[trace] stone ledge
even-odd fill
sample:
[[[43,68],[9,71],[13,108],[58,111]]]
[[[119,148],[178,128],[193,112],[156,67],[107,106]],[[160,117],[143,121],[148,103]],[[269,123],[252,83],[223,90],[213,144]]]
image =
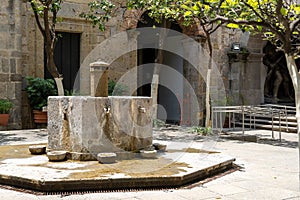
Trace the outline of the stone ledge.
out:
[[[229,160],[225,161],[201,170],[195,171],[195,172],[180,176],[181,175],[173,176],[141,177],[119,178],[112,178],[110,177],[92,180],[87,179],[67,180],[57,180],[37,179],[35,180],[17,176],[8,176],[0,174],[0,184],[9,185],[22,188],[36,191],[47,192],[77,191],[90,190],[108,190],[127,189],[166,188],[175,188],[185,186],[194,182],[199,181],[230,169],[233,167],[234,158]]]
[[[257,143],[258,139],[259,138],[255,135],[243,135],[231,134],[233,135],[229,134],[231,135],[225,134],[227,135],[221,135],[220,138],[232,140],[236,140],[248,142],[253,142]]]
[[[191,153],[183,149],[167,149],[166,152],[159,154],[157,159],[138,159],[119,161],[110,165],[100,164],[96,161],[78,162],[80,161],[54,162],[48,162],[47,155],[32,155],[28,152],[23,159],[16,155],[10,155],[9,157],[1,159],[0,172],[0,184],[4,184],[27,189],[44,192],[55,192],[85,190],[109,190],[124,189],[177,188],[210,177],[233,167],[234,158],[218,153],[213,154],[205,153]],[[198,148],[202,145],[194,146],[190,148]],[[27,150],[26,144],[23,148]]]

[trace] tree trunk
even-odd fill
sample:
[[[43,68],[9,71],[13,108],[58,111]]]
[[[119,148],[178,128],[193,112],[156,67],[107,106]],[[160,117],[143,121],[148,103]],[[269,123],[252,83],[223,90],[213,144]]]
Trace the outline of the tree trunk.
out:
[[[300,93],[299,89],[300,75],[293,56],[286,54],[285,53],[287,63],[287,67],[289,71],[293,83],[295,94],[295,99],[296,113],[297,125],[298,143],[298,147],[299,151],[298,156],[299,156],[298,160],[299,166],[299,181],[300,179]]]
[[[155,62],[153,75],[151,85],[151,95],[153,103],[153,119],[157,119],[157,112],[158,105],[157,107],[158,101],[157,103],[158,94],[159,78],[160,68],[160,64],[162,64],[163,60],[163,54],[162,49],[158,49],[158,54],[157,58]]]
[[[209,58],[207,74],[206,85],[206,112],[205,127],[209,127],[212,125],[210,124],[211,118],[211,113],[210,96],[210,88],[211,84],[210,81],[211,77],[211,73],[213,58],[212,45],[210,35],[211,33],[206,29],[205,25],[202,25],[203,29],[206,35],[209,52]]]
[[[64,96],[64,90],[62,82],[63,78],[61,74],[60,75],[57,69],[56,65],[54,61],[54,56],[53,49],[51,49],[51,46],[47,47],[46,45],[47,62],[47,68],[50,73],[54,79],[57,87],[58,92],[58,96]]]
[[[58,72],[57,67],[54,60],[54,56],[55,40],[51,39],[51,35],[50,32],[48,33],[46,33],[45,41],[46,45],[46,49],[45,49],[47,57],[47,68],[51,75],[54,79],[57,87],[58,92],[58,96],[64,96],[64,90],[62,82],[63,78],[61,74]],[[49,31],[49,29],[45,29],[48,31]]]
[[[211,68],[209,68],[207,72],[206,89],[206,101],[205,99],[206,107],[206,112],[205,127],[209,127],[211,126],[210,123],[211,108],[210,107],[210,82],[211,72]],[[212,58],[209,59],[211,60]],[[210,62],[212,61],[208,61]]]
[[[62,83],[63,78],[61,77],[57,77],[59,78],[54,78],[57,88],[58,92],[58,96],[64,96],[64,92],[63,81]]]
[[[64,90],[62,82],[62,75],[58,73],[57,67],[54,60],[54,51],[56,42],[55,29],[56,17],[57,11],[51,11],[50,7],[52,3],[55,3],[52,1],[40,1],[40,2],[43,6],[43,16],[39,15],[39,6],[32,1],[29,1],[31,6],[34,13],[35,19],[39,29],[43,36],[45,45],[45,50],[47,57],[47,63],[46,65],[49,72],[54,79],[58,90],[58,94],[59,96],[63,96],[64,94]],[[52,26],[49,22],[50,18],[49,16],[49,12],[52,12]],[[40,20],[42,20],[43,18],[43,27]]]
[[[162,26],[163,26],[160,32],[159,39],[159,47],[157,57],[155,60],[154,70],[151,85],[151,96],[153,100],[153,119],[157,119],[157,108],[158,108],[157,104],[158,92],[159,78],[160,68],[160,64],[163,64],[163,51],[166,37],[169,29],[171,25],[171,22],[170,22],[165,19],[163,19],[162,22]]]

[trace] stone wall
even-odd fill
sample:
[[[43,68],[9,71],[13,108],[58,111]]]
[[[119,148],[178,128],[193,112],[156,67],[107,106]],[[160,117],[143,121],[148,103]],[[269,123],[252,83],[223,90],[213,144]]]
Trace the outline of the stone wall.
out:
[[[9,99],[14,103],[14,106],[10,114],[11,114],[9,121],[9,128],[21,128],[21,107],[22,99],[21,95],[22,79],[22,56],[21,52],[22,38],[22,31],[20,27],[23,22],[23,19],[20,11],[22,11],[22,1],[10,0],[6,1],[2,1],[0,7],[0,98]]]

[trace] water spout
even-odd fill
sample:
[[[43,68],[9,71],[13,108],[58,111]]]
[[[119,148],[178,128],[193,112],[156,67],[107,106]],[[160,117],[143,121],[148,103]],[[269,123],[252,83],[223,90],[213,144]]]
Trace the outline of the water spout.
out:
[[[146,108],[144,107],[139,106],[138,109],[139,112],[142,113],[146,113]]]
[[[104,107],[104,112],[107,114],[111,113],[110,112],[110,107]]]

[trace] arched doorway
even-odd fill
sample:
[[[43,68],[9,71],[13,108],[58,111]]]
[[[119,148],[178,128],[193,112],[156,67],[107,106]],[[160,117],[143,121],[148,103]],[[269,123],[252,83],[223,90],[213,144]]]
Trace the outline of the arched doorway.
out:
[[[176,77],[170,77],[168,73],[169,70],[165,70],[162,68],[160,72],[160,83],[164,83],[159,85],[158,92],[158,119],[165,121],[166,123],[175,124],[180,124],[181,118],[181,104],[180,102],[183,98],[183,58],[173,53],[167,51],[163,51],[163,61],[162,65],[168,67],[172,68],[172,70],[176,70],[180,75]],[[151,82],[153,74],[154,66],[155,61],[158,53],[158,49],[152,47],[158,47],[159,38],[156,34],[152,34],[148,33],[150,34],[139,35],[138,40],[138,44],[139,48],[138,53],[138,65],[145,67],[140,67],[138,71],[138,85],[140,85],[136,93],[140,96],[151,96]],[[161,27],[161,25],[157,23],[153,19],[149,17],[146,11],[141,17],[137,26],[137,28],[150,27]],[[172,45],[171,48],[182,48],[181,45],[180,40],[177,35],[172,35],[169,33],[165,40],[165,45]],[[172,22],[170,29],[182,32],[182,30],[178,24]],[[152,41],[152,44],[146,44],[142,41]],[[175,85],[176,90],[169,90],[171,85],[173,89]]]
[[[264,89],[265,103],[275,103],[287,105],[294,105],[295,101],[294,100],[294,91],[292,83],[287,66],[285,57],[284,52],[278,50],[275,45],[271,44],[271,42],[267,42],[263,49],[264,56],[263,59],[263,63],[267,68],[267,73],[265,81]]]

